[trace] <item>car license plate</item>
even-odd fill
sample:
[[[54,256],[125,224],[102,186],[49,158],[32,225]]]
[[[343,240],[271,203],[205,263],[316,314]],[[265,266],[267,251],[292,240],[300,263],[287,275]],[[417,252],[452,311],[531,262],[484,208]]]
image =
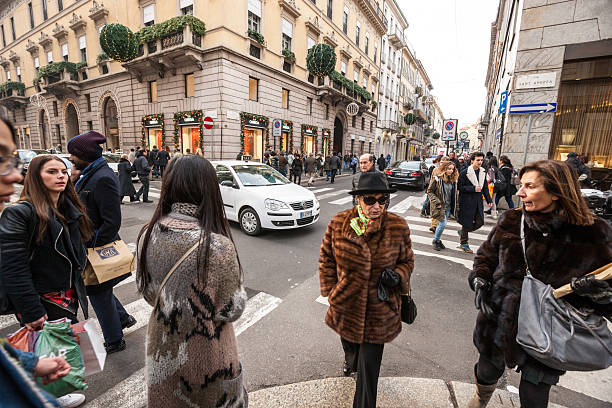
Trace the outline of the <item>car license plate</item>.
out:
[[[300,213],[300,217],[299,217],[300,219],[312,216],[312,210],[310,211],[305,211]]]

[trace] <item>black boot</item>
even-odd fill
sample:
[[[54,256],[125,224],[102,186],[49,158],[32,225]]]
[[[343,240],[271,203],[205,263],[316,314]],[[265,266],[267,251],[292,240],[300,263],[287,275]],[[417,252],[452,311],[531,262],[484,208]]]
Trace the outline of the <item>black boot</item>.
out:
[[[442,248],[443,250],[442,244],[441,246],[441,241],[437,240],[433,240],[432,242],[433,246],[433,249],[437,251],[441,251]]]

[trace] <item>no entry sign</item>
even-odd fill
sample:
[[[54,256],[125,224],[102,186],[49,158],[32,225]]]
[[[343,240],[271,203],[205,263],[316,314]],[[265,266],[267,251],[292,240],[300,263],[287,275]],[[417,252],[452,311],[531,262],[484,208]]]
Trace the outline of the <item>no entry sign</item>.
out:
[[[212,118],[208,116],[203,119],[203,124],[205,128],[209,130],[213,128],[214,123]]]

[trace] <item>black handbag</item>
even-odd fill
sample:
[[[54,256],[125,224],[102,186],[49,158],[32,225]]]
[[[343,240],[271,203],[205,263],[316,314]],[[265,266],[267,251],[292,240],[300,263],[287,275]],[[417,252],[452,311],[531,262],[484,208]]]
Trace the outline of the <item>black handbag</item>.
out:
[[[417,307],[415,303],[410,294],[406,295],[401,295],[401,321],[408,324],[412,324],[415,320],[417,316]]]

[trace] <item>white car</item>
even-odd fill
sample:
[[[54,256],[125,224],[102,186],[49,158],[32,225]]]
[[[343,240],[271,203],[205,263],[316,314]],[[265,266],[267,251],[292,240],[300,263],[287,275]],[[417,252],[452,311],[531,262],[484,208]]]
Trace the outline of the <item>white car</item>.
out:
[[[215,168],[226,213],[228,220],[238,222],[243,232],[249,235],[258,235],[262,229],[292,229],[314,224],[319,219],[320,205],[312,192],[291,182],[274,168],[258,162],[240,161],[211,161]]]

